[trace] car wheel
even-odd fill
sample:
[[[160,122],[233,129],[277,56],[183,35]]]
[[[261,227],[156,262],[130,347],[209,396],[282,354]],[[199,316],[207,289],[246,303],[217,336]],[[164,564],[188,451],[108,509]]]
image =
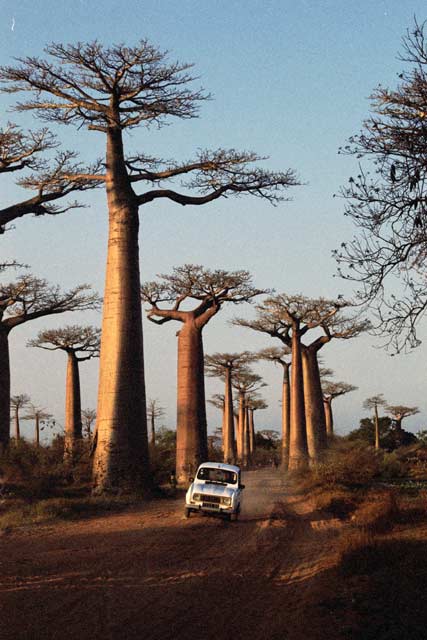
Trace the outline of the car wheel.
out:
[[[191,513],[191,509],[187,508],[185,508],[185,518],[189,518]]]

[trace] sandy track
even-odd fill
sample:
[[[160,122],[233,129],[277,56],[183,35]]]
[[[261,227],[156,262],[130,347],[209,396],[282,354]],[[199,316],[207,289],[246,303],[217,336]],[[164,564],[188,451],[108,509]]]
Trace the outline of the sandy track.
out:
[[[197,514],[186,521],[183,517],[183,506],[180,501],[166,500],[124,513],[13,533],[0,539],[0,636],[2,640],[101,639],[183,640],[197,638],[203,640],[228,638],[308,640],[341,638],[338,628],[331,628],[331,612],[322,604],[331,588],[327,580],[328,570],[337,560],[332,543],[337,525],[335,521],[318,520],[311,512],[310,504],[292,493],[277,471],[262,470],[245,474],[245,502],[240,522],[234,523]]]

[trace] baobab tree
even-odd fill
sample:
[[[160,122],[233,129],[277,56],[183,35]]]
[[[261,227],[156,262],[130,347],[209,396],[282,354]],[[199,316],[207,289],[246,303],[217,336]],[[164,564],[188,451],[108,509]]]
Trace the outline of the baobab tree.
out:
[[[201,462],[207,459],[207,433],[204,378],[204,362],[202,332],[206,325],[225,303],[238,304],[251,301],[254,297],[265,292],[252,286],[252,278],[247,271],[230,272],[222,270],[209,270],[197,265],[185,265],[174,269],[172,275],[161,275],[159,282],[148,282],[141,287],[142,300],[151,304],[147,316],[153,322],[160,325],[172,320],[180,322],[182,326],[178,333],[177,406],[177,449],[176,474],[178,482],[185,484]],[[191,300],[196,301],[196,306],[190,310],[183,310],[182,305]],[[159,307],[165,303],[169,304],[169,308]]]
[[[82,422],[83,432],[90,441],[92,438],[92,426],[96,420],[96,410],[92,408],[87,408],[81,411],[81,418]]]
[[[239,415],[237,441],[237,458],[246,468],[250,460],[250,444],[249,423],[247,407],[247,400],[249,396],[254,394],[260,389],[266,386],[261,377],[253,372],[248,366],[241,366],[232,379],[232,385],[238,391],[239,411]]]
[[[266,409],[268,406],[264,399],[255,393],[249,396],[246,401],[246,406],[248,414],[248,418],[247,419],[248,423],[249,441],[249,452],[250,458],[253,454],[255,449],[255,426],[254,415],[255,411]]]
[[[313,299],[300,295],[282,294],[269,298],[256,306],[257,318],[251,321],[240,319],[235,320],[236,324],[254,329],[279,339],[287,346],[291,348],[292,358],[290,404],[289,469],[305,468],[309,459],[315,463],[326,444],[326,429],[318,359],[318,353],[322,347],[334,338],[347,339],[358,335],[369,327],[369,322],[343,316],[341,311],[350,304],[342,299],[332,300],[321,298]],[[303,344],[302,339],[308,331],[315,329],[322,333],[309,344]]]
[[[288,470],[289,458],[290,420],[290,376],[291,358],[290,360],[291,348],[285,345],[282,347],[271,347],[263,349],[257,353],[257,358],[280,364],[283,369],[282,394],[281,402],[282,412],[282,443],[281,462],[284,470]]]
[[[356,386],[343,382],[323,381],[322,384],[324,407],[325,413],[327,437],[330,438],[333,436],[334,423],[333,419],[332,404],[335,399],[350,392],[357,390]]]
[[[15,439],[18,443],[20,439],[20,428],[19,413],[21,409],[29,405],[30,401],[30,397],[26,394],[18,394],[20,395],[15,395],[10,398],[10,405],[14,415],[15,435]]]
[[[383,396],[383,394],[378,394],[366,399],[363,404],[363,408],[368,409],[373,409],[374,413],[374,420],[373,418],[375,433],[375,448],[378,449],[380,448],[380,432],[379,423],[378,406],[386,406],[386,401]]]
[[[147,405],[147,415],[151,428],[151,445],[155,447],[156,439],[156,435],[155,424],[157,419],[165,415],[165,411],[160,405],[158,399],[149,399]]]
[[[397,432],[402,431],[402,420],[408,417],[419,413],[419,407],[410,407],[403,405],[386,405],[385,409],[388,414],[391,415]]]
[[[34,191],[34,196],[0,209],[0,234],[5,232],[8,224],[18,218],[31,214],[38,216],[46,214],[55,215],[80,206],[74,201],[58,206],[55,202],[73,193],[93,188],[99,185],[98,180],[89,180],[80,178],[82,173],[96,173],[100,168],[99,164],[89,167],[84,167],[81,163],[77,162],[75,153],[68,151],[63,152],[57,151],[53,159],[48,161],[45,153],[58,147],[58,141],[47,128],[36,131],[25,132],[15,124],[10,123],[0,130],[0,174],[7,173],[18,173],[19,177],[17,184],[21,187]]]
[[[224,461],[228,463],[234,463],[236,460],[236,451],[234,425],[234,416],[232,386],[232,382],[233,372],[238,370],[243,366],[254,360],[254,355],[247,351],[239,353],[216,353],[205,356],[205,367],[207,376],[224,378],[225,386],[224,396],[223,435],[223,449]]]
[[[19,65],[1,68],[0,77],[11,92],[33,92],[34,98],[17,107],[21,110],[34,110],[42,120],[76,125],[104,134],[106,138],[105,175],[81,173],[81,179],[98,180],[106,186],[109,215],[109,234],[103,320],[97,417],[98,439],[94,462],[94,482],[99,492],[150,484],[145,397],[138,238],[140,207],[158,200],[167,200],[182,205],[205,205],[222,197],[246,194],[255,196],[273,204],[285,199],[284,190],[298,184],[294,171],[274,172],[261,169],[255,163],[263,159],[255,153],[221,149],[200,151],[193,160],[186,162],[167,162],[139,153],[125,155],[122,132],[141,126],[161,126],[174,118],[189,119],[197,116],[199,104],[208,97],[203,91],[191,89],[192,77],[188,71],[192,65],[168,61],[167,54],[143,40],[134,47],[119,45],[105,48],[98,42],[73,45],[52,44],[46,48],[49,60],[32,57],[19,59]],[[174,181],[187,176],[183,191],[174,189]],[[138,182],[149,186],[145,191],[137,192]]]
[[[68,291],[62,291],[58,285],[50,285],[46,280],[37,278],[29,273],[18,277],[15,281],[0,285],[0,449],[8,446],[10,434],[10,375],[9,352],[9,334],[15,328],[25,323],[45,316],[54,315],[70,311],[80,311],[98,309],[100,301],[98,295],[92,292],[90,286],[86,284],[78,286]]]
[[[35,347],[50,351],[64,351],[67,355],[66,389],[65,400],[65,427],[64,450],[64,461],[72,464],[79,450],[82,437],[82,421],[81,398],[79,363],[90,360],[94,357],[99,357],[100,337],[100,330],[93,326],[68,325],[59,329],[52,329],[41,331],[35,339],[29,341],[28,346]]]
[[[361,133],[352,137],[341,152],[369,161],[374,170],[370,171],[362,164],[356,177],[350,177],[348,185],[342,188],[341,194],[346,200],[346,215],[351,218],[357,229],[357,234],[351,241],[342,243],[336,254],[342,276],[356,283],[359,301],[371,305],[378,313],[377,333],[385,337],[387,345],[397,352],[406,347],[416,347],[419,343],[416,329],[427,308],[426,271],[426,242],[427,210],[425,205],[427,196],[426,133],[427,53],[427,23],[420,24],[415,20],[413,27],[407,31],[399,60],[405,65],[395,88],[379,85],[371,96],[371,115],[364,121]],[[399,280],[403,286],[396,291],[396,284]]]
[[[38,407],[30,403],[27,413],[21,418],[24,420],[34,420],[35,430],[35,442],[37,447],[41,446],[40,445],[40,432],[49,423],[53,416],[44,408]]]

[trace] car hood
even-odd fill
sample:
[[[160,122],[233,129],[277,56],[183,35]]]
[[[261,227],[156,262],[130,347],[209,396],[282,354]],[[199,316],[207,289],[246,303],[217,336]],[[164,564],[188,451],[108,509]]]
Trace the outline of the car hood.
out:
[[[211,495],[224,496],[231,496],[236,492],[237,487],[232,487],[225,485],[211,484],[203,482],[195,482],[193,485],[193,493],[198,493]]]

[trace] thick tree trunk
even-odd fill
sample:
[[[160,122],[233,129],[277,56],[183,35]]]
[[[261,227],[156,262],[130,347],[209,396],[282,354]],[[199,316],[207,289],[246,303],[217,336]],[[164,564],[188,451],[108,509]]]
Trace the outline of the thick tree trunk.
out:
[[[239,457],[238,447],[239,439],[239,414],[234,414],[233,412],[234,423],[235,437],[235,441],[236,461],[237,461]]]
[[[283,470],[287,470],[289,465],[289,450],[290,428],[290,391],[289,370],[289,366],[284,366],[282,392],[282,453],[281,462]]]
[[[307,467],[308,461],[308,455],[305,418],[304,397],[302,362],[300,337],[298,324],[295,323],[292,333],[292,360],[291,379],[290,402],[290,436],[289,459],[289,469],[293,470]]]
[[[223,427],[223,448],[224,462],[229,463],[234,463],[236,456],[234,426],[233,403],[231,377],[232,373],[230,368],[225,368],[225,395],[224,404]]]
[[[151,444],[154,448],[156,439],[155,426],[155,420],[154,413],[151,417]]]
[[[239,462],[242,463],[243,461],[244,439],[245,433],[245,394],[239,390],[239,402],[238,425],[237,450],[237,457]]]
[[[15,426],[15,438],[16,442],[20,442],[20,429],[19,412],[19,408],[15,406],[15,414],[14,418]]]
[[[309,347],[303,347],[302,356],[303,368],[304,390],[305,413],[308,451],[311,463],[315,463],[318,461],[322,451],[326,448],[326,425],[319,369],[317,355],[317,351]]]
[[[255,449],[255,438],[254,417],[254,409],[249,409],[248,413],[249,427],[249,449],[251,458],[253,454]]]
[[[243,440],[242,459],[244,467],[248,467],[250,462],[250,440],[249,417],[249,412],[247,407],[245,405],[244,409],[243,434]]]
[[[380,446],[379,427],[379,421],[378,410],[377,406],[375,406],[374,411],[375,415],[374,419],[375,431],[375,450],[379,450]]]
[[[332,403],[332,399],[324,399],[324,406],[326,425],[326,429],[327,437],[328,439],[332,438],[333,434],[333,420]]]
[[[204,365],[202,335],[202,330],[197,327],[193,317],[189,315],[178,335],[178,363],[177,386],[177,435],[176,476],[179,484],[188,484],[190,477],[194,476],[199,464],[207,460],[208,455],[206,414],[204,380]]]
[[[0,324],[0,453],[8,447],[10,438],[10,370],[9,353],[8,332],[4,326]]]
[[[94,459],[94,485],[96,493],[126,491],[149,486],[150,482],[147,432],[140,285],[138,234],[139,227],[138,206],[125,169],[121,134],[120,130],[109,130],[107,137],[107,194],[109,213],[109,233],[106,278],[104,298],[100,362],[97,420],[97,443]]]
[[[64,461],[72,464],[78,450],[82,437],[81,404],[79,369],[78,361],[75,352],[68,352],[67,370],[66,377],[65,426],[64,455]]]

